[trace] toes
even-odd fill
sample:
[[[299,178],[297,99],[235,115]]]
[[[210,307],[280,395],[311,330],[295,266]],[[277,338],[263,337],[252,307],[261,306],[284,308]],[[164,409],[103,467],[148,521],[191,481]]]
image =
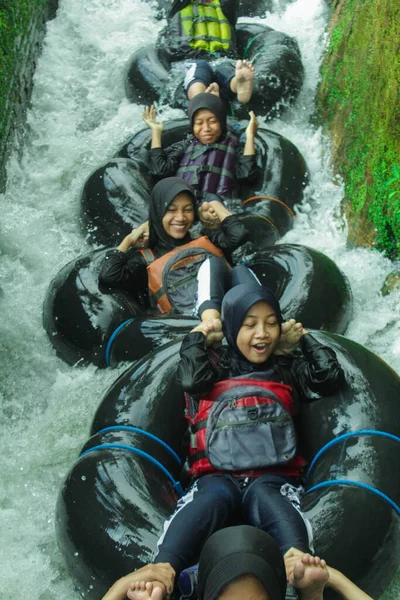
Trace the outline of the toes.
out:
[[[293,576],[295,580],[299,580],[303,579],[305,572],[305,565],[300,561],[299,561],[295,563],[293,571]]]

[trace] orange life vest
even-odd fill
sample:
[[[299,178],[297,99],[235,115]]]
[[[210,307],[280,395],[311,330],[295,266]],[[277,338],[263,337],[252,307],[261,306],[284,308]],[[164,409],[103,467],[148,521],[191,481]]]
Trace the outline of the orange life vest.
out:
[[[203,236],[176,248],[156,259],[151,249],[141,249],[140,251],[147,265],[149,291],[154,302],[160,312],[165,314],[176,308],[179,312],[179,302],[174,302],[173,296],[190,293],[194,300],[193,286],[197,281],[197,273],[203,261],[211,255],[223,258],[223,252],[212,243],[207,237]]]

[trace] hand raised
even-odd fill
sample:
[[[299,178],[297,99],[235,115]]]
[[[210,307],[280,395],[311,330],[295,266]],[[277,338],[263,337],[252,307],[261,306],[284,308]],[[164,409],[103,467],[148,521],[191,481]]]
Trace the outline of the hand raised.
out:
[[[149,239],[149,229],[148,220],[142,224],[137,228],[133,229],[130,235],[130,246],[138,248],[146,247],[148,243]]]
[[[301,338],[309,332],[305,329],[304,330],[302,323],[298,322],[294,319],[290,319],[289,321],[282,323],[282,329],[280,339],[278,344],[274,352],[276,354],[289,354],[292,352],[294,352],[299,345]]]
[[[203,202],[199,208],[200,219],[206,227],[214,227],[220,225],[220,220],[215,209],[212,202]]]
[[[210,320],[203,321],[193,329],[192,328],[191,332],[201,332],[206,338],[207,345],[219,345],[223,338],[222,324],[220,319],[214,319]]]
[[[163,130],[163,121],[161,120],[157,123],[157,112],[155,106],[151,104],[151,107],[146,106],[143,115],[143,120],[150,129],[162,132]]]
[[[254,112],[250,110],[249,114],[250,116],[250,120],[248,125],[246,129],[246,136],[252,136],[254,137],[257,131],[258,127],[258,122]]]

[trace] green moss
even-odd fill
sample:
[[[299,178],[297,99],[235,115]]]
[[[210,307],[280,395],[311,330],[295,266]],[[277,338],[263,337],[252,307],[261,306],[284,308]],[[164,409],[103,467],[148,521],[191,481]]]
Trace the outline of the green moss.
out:
[[[26,106],[29,101],[32,77],[34,65],[43,31],[43,25],[46,18],[55,12],[57,0],[0,0],[0,190],[4,182],[4,165],[9,147],[13,137],[14,130],[18,130],[22,124]]]
[[[321,70],[322,80],[318,96],[320,118],[334,134],[334,160],[345,182],[346,200],[351,236],[357,243],[369,242],[372,238],[375,245],[391,256],[400,256],[400,194],[393,193],[400,188],[399,182],[386,183],[392,178],[393,167],[400,162],[399,67],[395,57],[399,55],[400,25],[400,7],[389,0],[343,0],[337,4],[333,17],[334,26],[332,30],[330,44]]]

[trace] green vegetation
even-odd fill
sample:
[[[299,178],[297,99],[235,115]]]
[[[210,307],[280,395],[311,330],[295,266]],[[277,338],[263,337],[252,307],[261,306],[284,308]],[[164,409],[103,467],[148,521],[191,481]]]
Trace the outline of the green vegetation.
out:
[[[345,182],[345,207],[349,222],[350,240],[358,245],[373,245],[392,258],[400,257],[400,180],[398,166],[400,162],[400,65],[400,4],[389,0],[337,0],[332,12],[330,44],[321,70],[322,80],[318,94],[318,119],[324,123],[330,131],[333,144],[333,161]]]
[[[23,115],[29,100],[34,63],[40,46],[44,22],[54,8],[54,0],[0,0],[0,189],[4,179],[3,171],[8,147],[12,137],[13,130],[18,127],[23,119]]]

